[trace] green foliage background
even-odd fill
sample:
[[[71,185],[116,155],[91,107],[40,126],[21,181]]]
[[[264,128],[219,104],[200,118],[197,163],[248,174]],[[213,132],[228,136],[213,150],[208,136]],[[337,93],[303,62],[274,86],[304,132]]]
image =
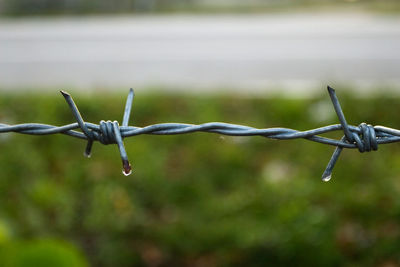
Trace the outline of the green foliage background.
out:
[[[225,137],[215,134],[198,133],[175,136],[138,136],[124,140],[134,171],[130,177],[123,176],[117,147],[95,144],[91,160],[83,157],[85,142],[62,135],[34,136],[12,134],[0,134],[0,266],[27,266],[24,257],[38,266],[84,266],[88,263],[94,266],[301,266],[373,265],[398,264],[400,260],[400,155],[397,144],[380,146],[378,152],[362,154],[355,150],[344,150],[335,169],[332,181],[328,183],[321,182],[320,177],[333,151],[333,147],[302,140],[279,141],[256,137]],[[275,97],[267,99],[219,96],[145,95],[138,94],[135,99],[131,124],[140,126],[165,122],[202,123],[212,121],[222,121],[259,127],[287,127],[302,130],[338,123],[327,94],[314,99],[298,100]],[[0,98],[0,122],[7,123],[39,122],[59,125],[75,122],[62,96],[3,94]],[[398,110],[399,99],[380,96],[368,99],[359,99],[338,93],[349,123],[356,124],[365,121],[374,125],[380,124],[395,128],[400,125]],[[100,95],[89,96],[75,95],[75,99],[85,120],[96,123],[102,119],[121,120],[124,103],[124,95]],[[338,132],[329,136],[340,138],[342,134]]]

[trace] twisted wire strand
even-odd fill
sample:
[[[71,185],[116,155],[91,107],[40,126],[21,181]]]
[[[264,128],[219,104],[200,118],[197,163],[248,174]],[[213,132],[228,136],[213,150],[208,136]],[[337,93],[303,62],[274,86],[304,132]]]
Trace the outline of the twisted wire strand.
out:
[[[359,126],[348,125],[336,95],[335,90],[328,86],[328,91],[340,123],[309,130],[302,131],[288,128],[267,128],[261,129],[243,125],[218,122],[211,122],[197,125],[193,124],[177,123],[167,123],[155,124],[143,127],[132,126],[128,126],[134,94],[131,88],[126,103],[122,126],[119,125],[117,121],[102,121],[98,124],[89,123],[84,121],[77,107],[72,98],[68,93],[61,91],[71,110],[77,122],[62,126],[58,126],[36,123],[28,123],[13,125],[4,124],[0,123],[0,133],[13,132],[24,134],[37,135],[64,134],[73,137],[87,140],[88,142],[84,155],[90,157],[93,142],[97,141],[105,145],[112,144],[117,144],[120,152],[123,166],[123,173],[128,176],[131,172],[131,168],[123,142],[123,138],[145,134],[150,135],[170,135],[185,134],[197,132],[206,132],[232,136],[259,136],[272,139],[282,140],[297,139],[301,138],[328,145],[335,146],[336,148],[322,176],[322,181],[329,181],[334,167],[341,152],[345,148],[353,149],[357,148],[361,153],[377,150],[379,144],[386,144],[400,141],[400,130],[390,128],[382,126],[373,126],[362,122]],[[332,139],[319,135],[335,131],[344,131],[344,136],[339,140]],[[75,131],[78,129],[82,131]]]

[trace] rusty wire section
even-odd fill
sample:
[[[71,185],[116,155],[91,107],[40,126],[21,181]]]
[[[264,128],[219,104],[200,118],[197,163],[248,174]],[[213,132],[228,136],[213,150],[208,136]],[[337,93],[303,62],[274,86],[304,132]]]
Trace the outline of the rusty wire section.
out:
[[[242,125],[217,122],[204,123],[199,125],[179,123],[168,123],[156,124],[143,127],[128,126],[134,96],[134,92],[131,88],[126,102],[122,125],[120,126],[117,121],[102,121],[98,124],[89,123],[84,121],[77,107],[72,98],[68,93],[61,91],[73,114],[77,122],[62,126],[55,126],[46,124],[28,123],[14,125],[0,124],[0,133],[11,132],[34,135],[65,134],[74,137],[87,140],[88,141],[84,155],[90,158],[92,145],[94,141],[98,141],[103,144],[117,144],[121,156],[123,168],[123,174],[127,175],[131,174],[132,170],[123,142],[123,138],[144,134],[161,135],[170,135],[183,134],[197,132],[207,132],[233,136],[260,136],[269,138],[282,140],[303,138],[312,141],[328,145],[337,146],[322,176],[322,181],[329,181],[334,167],[343,148],[357,148],[361,152],[367,152],[378,149],[378,144],[386,144],[400,141],[400,130],[390,128],[382,126],[373,126],[362,122],[359,126],[349,125],[346,120],[334,89],[328,86],[328,91],[336,113],[341,124],[330,125],[310,130],[302,131],[286,128],[268,128],[260,129]],[[337,140],[320,136],[323,133],[341,130],[345,133],[341,140]],[[80,127],[81,131],[74,131]]]

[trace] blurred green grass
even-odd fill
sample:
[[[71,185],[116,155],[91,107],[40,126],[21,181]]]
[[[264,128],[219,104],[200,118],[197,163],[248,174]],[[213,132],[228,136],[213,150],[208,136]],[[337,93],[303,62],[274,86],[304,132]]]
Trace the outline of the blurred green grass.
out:
[[[400,262],[400,155],[397,144],[381,145],[378,152],[361,154],[354,150],[344,150],[335,169],[332,182],[322,183],[320,177],[333,151],[333,147],[302,140],[279,141],[256,137],[229,137],[216,134],[199,133],[173,136],[138,136],[124,140],[134,170],[133,174],[127,178],[121,174],[121,164],[117,147],[94,144],[92,159],[83,158],[84,141],[62,135],[32,136],[11,133],[0,135],[0,265],[13,266],[27,266],[17,260],[24,255],[53,255],[53,251],[62,251],[58,259],[66,258],[67,265],[85,266],[79,251],[84,254],[87,262],[94,266],[284,266],[292,265],[307,266],[386,266]],[[267,99],[245,98],[230,96],[153,95],[136,95],[131,124],[141,126],[155,123],[172,122],[201,123],[215,121],[229,122],[263,128],[280,126],[304,130],[338,122],[327,95],[305,100],[298,100],[275,97]],[[0,98],[0,122],[12,124],[36,122],[60,125],[74,122],[73,116],[61,96],[10,94],[3,93]],[[349,122],[356,125],[363,121],[395,128],[399,127],[398,104],[400,99],[383,96],[359,99],[339,92],[339,97]],[[102,119],[121,120],[125,96],[114,94],[103,96],[74,96],[84,118],[92,123]],[[339,138],[342,134],[338,132],[330,136]],[[39,260],[54,261],[37,256]],[[23,251],[18,254],[9,251]]]

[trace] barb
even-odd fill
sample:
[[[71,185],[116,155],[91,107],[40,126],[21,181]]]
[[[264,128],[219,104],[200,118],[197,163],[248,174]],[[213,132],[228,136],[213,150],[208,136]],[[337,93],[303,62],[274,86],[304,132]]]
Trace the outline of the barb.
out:
[[[132,126],[128,126],[134,95],[134,91],[130,89],[125,107],[122,126],[119,126],[118,121],[102,121],[98,124],[89,123],[84,121],[75,103],[72,98],[68,93],[61,91],[77,122],[62,126],[55,126],[46,124],[28,123],[14,125],[0,124],[0,133],[9,132],[14,132],[23,134],[38,135],[63,134],[88,141],[84,155],[90,157],[93,142],[97,141],[105,145],[112,144],[117,144],[122,161],[124,175],[131,175],[132,169],[123,142],[123,138],[144,134],[155,135],[169,135],[184,134],[196,132],[206,132],[234,136],[260,136],[272,139],[286,140],[301,138],[328,145],[335,146],[336,148],[322,176],[322,181],[329,181],[332,176],[332,172],[343,148],[347,148],[351,149],[358,148],[359,152],[367,152],[378,149],[378,144],[386,144],[400,141],[400,130],[390,128],[382,126],[373,126],[362,122],[359,126],[348,125],[338,99],[336,95],[335,90],[328,86],[328,90],[331,100],[340,123],[309,130],[301,131],[288,128],[268,128],[260,129],[248,126],[217,122],[204,123],[199,125],[179,123],[168,123],[156,124],[143,127]],[[339,140],[329,138],[321,136],[322,134],[342,130],[345,135]],[[82,131],[75,131],[79,129]]]

